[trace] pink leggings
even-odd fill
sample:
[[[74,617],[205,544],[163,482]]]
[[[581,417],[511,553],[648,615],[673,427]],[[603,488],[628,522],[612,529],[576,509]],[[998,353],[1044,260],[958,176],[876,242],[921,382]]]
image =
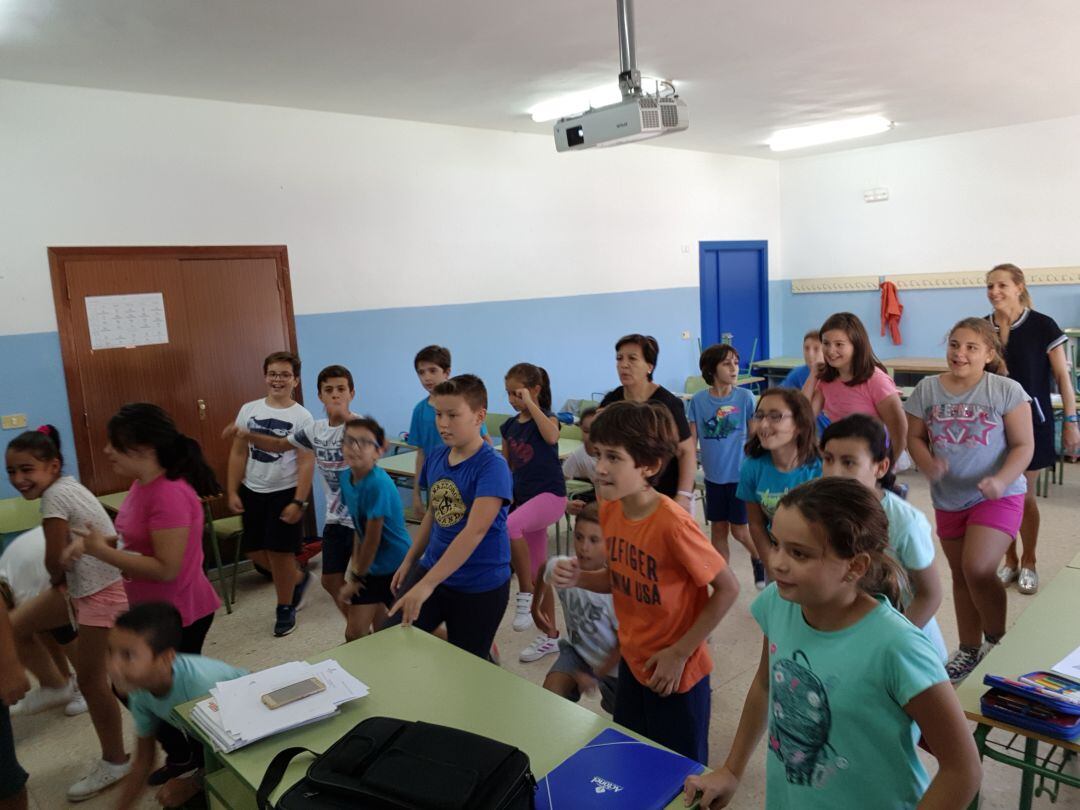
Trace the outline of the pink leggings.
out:
[[[526,541],[530,552],[531,576],[534,579],[540,567],[547,561],[547,529],[561,519],[565,513],[567,502],[566,496],[560,496],[550,493],[543,493],[532,498],[514,510],[507,519],[507,528],[511,540],[523,537]]]

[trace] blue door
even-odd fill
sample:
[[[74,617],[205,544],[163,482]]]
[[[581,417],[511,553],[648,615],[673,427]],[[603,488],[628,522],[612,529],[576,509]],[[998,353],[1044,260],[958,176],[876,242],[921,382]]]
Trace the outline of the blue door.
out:
[[[702,348],[720,342],[722,333],[731,333],[733,342],[739,353],[741,366],[746,367],[754,350],[754,361],[769,357],[768,332],[768,264],[766,241],[734,241],[730,242],[700,242],[699,247],[701,322]]]

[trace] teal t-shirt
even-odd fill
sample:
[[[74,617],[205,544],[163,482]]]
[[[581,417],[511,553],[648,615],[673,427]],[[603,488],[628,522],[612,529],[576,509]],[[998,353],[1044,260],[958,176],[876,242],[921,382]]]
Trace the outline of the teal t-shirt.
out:
[[[247,674],[247,669],[235,667],[219,660],[201,656],[180,653],[176,655],[173,665],[173,681],[171,689],[163,696],[158,697],[146,690],[136,690],[130,693],[128,707],[132,715],[137,735],[143,737],[153,736],[159,723],[163,721],[174,725],[171,715],[172,708],[205,695],[219,682],[231,680]]]
[[[352,518],[358,534],[364,535],[366,520],[384,518],[380,543],[367,574],[374,576],[385,576],[393,574],[402,563],[411,546],[411,538],[406,529],[401,498],[395,485],[387,472],[376,465],[360,482],[353,482],[351,469],[346,468],[338,474],[343,499]]]
[[[736,497],[748,503],[758,503],[770,524],[781,498],[790,490],[805,482],[821,477],[822,471],[822,462],[816,458],[805,464],[786,472],[778,470],[774,465],[770,453],[766,452],[757,457],[746,457],[740,469],[739,481],[736,492]]]
[[[852,626],[834,632],[819,632],[806,623],[799,604],[783,599],[772,583],[753,602],[750,610],[768,639],[770,677],[766,803],[768,810],[898,810],[916,807],[930,780],[915,752],[919,731],[903,706],[933,685],[948,681],[942,662],[927,637],[879,596],[879,606]]]

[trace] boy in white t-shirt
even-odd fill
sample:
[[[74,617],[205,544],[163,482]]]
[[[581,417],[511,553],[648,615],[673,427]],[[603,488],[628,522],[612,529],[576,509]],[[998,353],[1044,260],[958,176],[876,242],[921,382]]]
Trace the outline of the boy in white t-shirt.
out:
[[[267,451],[249,443],[241,432],[285,439],[300,430],[310,430],[313,420],[312,415],[292,398],[299,381],[300,359],[288,352],[276,352],[265,358],[263,366],[268,396],[242,405],[235,422],[236,428],[228,466],[227,490],[230,509],[242,514],[244,543],[249,559],[272,572],[277,599],[274,636],[286,636],[295,629],[295,616],[311,578],[310,574],[301,571],[295,558],[302,541],[301,519],[308,504],[314,469],[314,455],[307,453]]]
[[[559,558],[552,558],[538,576],[532,610],[534,621],[543,634],[520,654],[520,661],[530,662],[557,651],[559,655],[544,680],[543,687],[577,703],[581,695],[598,687],[601,697],[601,708],[613,713],[619,655],[618,626],[611,594],[594,592],[583,588],[561,589],[557,592],[567,630],[567,637],[559,640],[554,618],[552,587],[548,582],[551,568]],[[602,570],[605,566],[607,550],[600,524],[598,508],[596,502],[584,505],[575,522],[574,544],[576,557],[582,570]]]
[[[342,365],[331,365],[322,369],[317,377],[318,397],[326,409],[326,418],[314,420],[308,428],[300,427],[287,438],[249,432],[234,425],[227,427],[224,435],[244,438],[254,447],[279,454],[299,449],[302,455],[314,454],[314,460],[324,482],[326,497],[326,514],[322,537],[321,583],[336,605],[346,615],[338,598],[352,551],[355,528],[351,516],[342,496],[338,473],[348,468],[342,452],[345,424],[350,418],[359,418],[349,409],[356,393],[352,373]]]

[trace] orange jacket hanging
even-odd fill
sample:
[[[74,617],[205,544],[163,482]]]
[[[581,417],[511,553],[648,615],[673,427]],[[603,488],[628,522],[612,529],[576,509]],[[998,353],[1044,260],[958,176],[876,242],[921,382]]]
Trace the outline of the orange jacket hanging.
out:
[[[903,311],[903,306],[899,301],[895,284],[888,281],[880,283],[881,297],[881,335],[885,336],[887,327],[893,343],[899,345],[902,341],[900,330],[900,322]]]

